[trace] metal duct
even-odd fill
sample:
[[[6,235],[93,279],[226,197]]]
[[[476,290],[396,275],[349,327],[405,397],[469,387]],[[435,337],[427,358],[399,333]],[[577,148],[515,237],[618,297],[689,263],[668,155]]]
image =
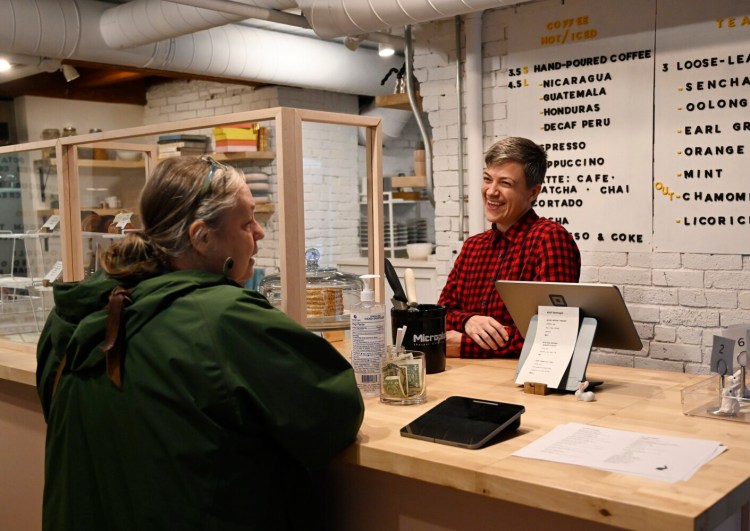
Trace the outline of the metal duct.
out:
[[[379,85],[384,73],[393,68],[400,68],[403,58],[380,58],[374,50],[360,49],[353,53],[338,43],[236,25],[228,25],[127,50],[114,50],[107,45],[99,30],[101,17],[112,5],[107,3],[85,0],[6,0],[0,3],[0,51],[40,56],[194,74],[355,94],[376,95],[390,92],[390,88]]]
[[[242,21],[253,16],[267,19],[269,11],[293,8],[297,5],[291,0],[254,0],[253,5],[236,2],[227,3],[220,0],[204,0],[192,3],[200,6],[181,5],[177,2],[157,0],[135,0],[106,10],[101,17],[100,28],[103,37],[108,46],[114,48],[125,48],[139,46],[228,24]],[[219,10],[218,7],[231,4],[243,6],[247,14],[232,14]],[[293,16],[278,11],[279,20]]]
[[[298,5],[314,30],[319,37],[328,39],[348,35],[354,35],[381,30],[387,28],[398,27],[436,20],[488,9],[508,6],[527,2],[530,0],[380,0],[374,1],[352,0],[297,0]]]

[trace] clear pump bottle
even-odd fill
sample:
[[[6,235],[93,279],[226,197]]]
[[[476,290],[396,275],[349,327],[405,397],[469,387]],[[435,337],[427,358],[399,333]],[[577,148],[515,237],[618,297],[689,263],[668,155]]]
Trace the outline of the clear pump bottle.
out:
[[[351,336],[352,346],[351,359],[355,374],[357,384],[364,397],[372,397],[379,396],[380,388],[380,365],[385,352],[385,306],[374,300],[374,292],[370,283],[380,275],[362,275],[363,285],[360,301],[351,308]]]

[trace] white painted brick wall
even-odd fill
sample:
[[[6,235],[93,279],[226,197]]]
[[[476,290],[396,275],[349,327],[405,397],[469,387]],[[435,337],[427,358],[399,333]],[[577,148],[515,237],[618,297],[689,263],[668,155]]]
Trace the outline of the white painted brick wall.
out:
[[[723,327],[739,324],[750,324],[750,256],[644,252],[630,253],[600,252],[582,252],[581,282],[611,283],[619,286],[645,347],[639,352],[621,352],[595,349],[591,362],[703,374],[707,372],[713,335],[720,334]],[[455,40],[453,27],[442,21],[438,24],[422,24],[416,34],[415,71],[424,99],[424,108],[432,124],[433,138],[439,139],[440,153],[455,153],[449,145],[457,145],[456,112],[445,114],[441,102],[455,102],[455,80],[448,75],[455,72]],[[507,125],[507,72],[503,71],[507,52],[506,30],[508,9],[486,10],[483,16],[483,135],[482,144],[486,148],[499,138],[512,134]],[[452,263],[453,243],[459,239],[458,209],[455,168],[441,158],[435,180],[438,287],[443,285]],[[545,1],[521,7],[544,14]]]

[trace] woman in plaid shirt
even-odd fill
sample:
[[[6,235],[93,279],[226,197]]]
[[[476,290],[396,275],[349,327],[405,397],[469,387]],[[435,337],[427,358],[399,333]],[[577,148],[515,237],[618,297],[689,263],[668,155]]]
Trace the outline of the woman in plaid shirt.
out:
[[[547,167],[547,156],[542,148],[530,140],[519,137],[509,137],[495,143],[486,153],[482,192],[486,217],[492,224],[491,228],[466,240],[437,302],[447,307],[446,332],[447,356],[452,357],[487,358],[519,355],[524,341],[494,286],[495,280],[512,280],[550,282],[578,282],[581,264],[579,251],[571,234],[559,223],[538,216],[532,207],[543,186]]]

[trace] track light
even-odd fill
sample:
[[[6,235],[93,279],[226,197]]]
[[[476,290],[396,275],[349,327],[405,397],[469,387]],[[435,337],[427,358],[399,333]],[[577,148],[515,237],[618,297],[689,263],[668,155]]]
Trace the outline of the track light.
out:
[[[64,64],[61,68],[64,77],[67,82],[71,82],[81,76],[75,67],[71,65]]]
[[[394,55],[395,51],[394,47],[390,44],[381,42],[378,46],[378,53],[380,57],[389,57]]]
[[[0,59],[0,72],[5,72],[9,71],[12,67],[11,63],[6,59]]]

